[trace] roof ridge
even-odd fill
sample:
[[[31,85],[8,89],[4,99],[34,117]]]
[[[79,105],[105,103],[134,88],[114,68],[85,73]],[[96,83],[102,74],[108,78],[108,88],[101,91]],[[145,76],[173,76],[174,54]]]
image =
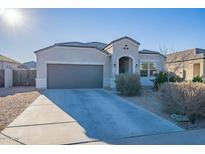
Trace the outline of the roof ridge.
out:
[[[94,41],[90,42],[85,42],[88,43],[98,43],[107,44],[102,42],[97,41]]]
[[[63,44],[74,43],[78,43],[85,44],[85,43],[77,41],[69,41],[71,42],[66,42],[54,43],[55,44]]]

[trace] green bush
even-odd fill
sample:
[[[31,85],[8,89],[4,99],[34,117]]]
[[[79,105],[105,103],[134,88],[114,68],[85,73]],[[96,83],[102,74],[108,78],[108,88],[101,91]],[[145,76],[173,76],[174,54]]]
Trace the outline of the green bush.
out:
[[[116,90],[120,92],[121,95],[127,96],[131,96],[140,95],[141,89],[140,79],[139,75],[135,74],[120,74],[115,76]]]
[[[170,75],[169,80],[171,82],[182,82],[184,79],[178,76],[173,74],[174,75]]]
[[[193,77],[192,82],[196,82],[203,83],[203,77],[197,76],[195,77]]]
[[[156,74],[155,73],[155,77],[153,81],[154,85],[154,88],[158,90],[160,86],[164,83],[168,81],[168,74],[165,72],[160,72]]]
[[[169,73],[165,72],[160,72],[156,74],[155,73],[155,77],[152,81],[154,82],[154,87],[157,91],[159,89],[162,84],[168,82],[168,81],[171,82],[182,82],[183,80],[184,79],[174,74]]]

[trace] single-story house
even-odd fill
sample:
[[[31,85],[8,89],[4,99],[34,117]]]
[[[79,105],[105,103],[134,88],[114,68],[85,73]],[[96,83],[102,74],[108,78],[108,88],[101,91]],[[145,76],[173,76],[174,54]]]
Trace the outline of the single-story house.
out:
[[[21,63],[18,62],[12,59],[2,55],[0,55],[0,87],[4,87],[7,88],[13,86],[13,71],[14,69],[18,69],[18,67]]]
[[[107,44],[99,42],[88,42],[90,43],[73,42],[57,43],[51,46],[35,51],[37,59],[37,69],[36,88],[52,88],[56,89],[61,88],[90,88],[115,87],[115,75],[122,73],[136,73],[140,74],[141,78],[142,85],[152,85],[151,79],[153,78],[154,73],[165,70],[165,56],[156,51],[144,50],[139,50],[140,43],[132,38],[126,36],[115,40]]]
[[[168,54],[166,60],[166,70],[169,72],[175,73],[177,75],[185,79],[186,80],[191,80],[194,78],[192,77],[201,76],[205,77],[205,49],[193,48],[195,49],[192,49],[181,51],[174,53]]]

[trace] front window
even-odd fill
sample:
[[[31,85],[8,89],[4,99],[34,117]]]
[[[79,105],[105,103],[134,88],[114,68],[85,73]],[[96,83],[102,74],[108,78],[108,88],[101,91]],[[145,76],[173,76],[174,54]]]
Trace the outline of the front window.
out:
[[[143,77],[147,77],[148,75],[148,63],[147,62],[144,62],[140,63],[140,76]]]
[[[151,62],[141,62],[140,65],[140,76],[143,77],[153,77],[157,72],[157,63]]]
[[[157,72],[157,64],[155,63],[150,63],[150,77],[153,77]]]

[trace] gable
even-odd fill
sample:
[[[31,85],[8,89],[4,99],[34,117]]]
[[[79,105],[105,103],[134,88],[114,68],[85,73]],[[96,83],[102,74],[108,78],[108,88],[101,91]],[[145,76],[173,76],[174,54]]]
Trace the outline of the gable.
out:
[[[136,53],[138,54],[139,46],[135,43],[132,41],[128,39],[124,38],[125,39],[122,39],[112,44],[113,45],[108,48],[109,50],[111,47],[112,53],[112,55],[116,55],[114,56],[120,55],[118,56],[123,55],[137,54]]]
[[[130,40],[130,39],[125,38],[123,39],[122,39],[118,41],[113,44],[114,47],[120,47],[121,49],[127,51],[125,50],[129,51],[127,50],[132,50],[137,48],[138,50],[139,45]]]
[[[119,42],[123,42],[121,41],[126,40],[133,43],[134,45],[138,46],[141,44],[139,42],[129,37],[125,36],[126,37],[122,37],[111,42],[104,48],[105,50],[109,48],[111,47],[109,46],[113,46],[111,45],[115,44]]]

